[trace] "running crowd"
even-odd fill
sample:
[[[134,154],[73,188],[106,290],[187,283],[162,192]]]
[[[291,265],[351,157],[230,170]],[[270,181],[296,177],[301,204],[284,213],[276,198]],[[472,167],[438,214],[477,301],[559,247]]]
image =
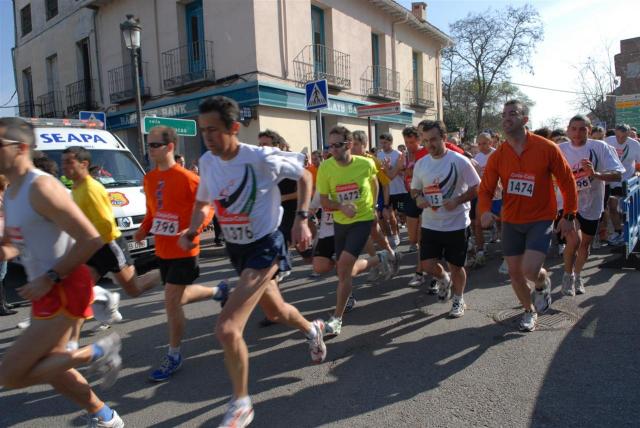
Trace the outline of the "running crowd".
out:
[[[403,130],[403,150],[394,150],[392,134],[381,134],[377,153],[370,149],[367,134],[336,125],[328,134],[328,152],[313,152],[308,161],[304,154],[291,152],[283,138],[273,130],[261,131],[257,145],[239,142],[240,116],[237,102],[225,97],[213,97],[200,104],[198,125],[208,151],[199,159],[197,174],[184,168],[175,152],[178,137],[172,128],[156,127],[148,134],[148,152],[156,167],[143,178],[148,210],[135,240],[154,234],[159,271],[138,275],[113,217],[106,190],[91,176],[91,153],[78,146],[63,151],[62,172],[72,183],[70,194],[58,180],[34,166],[31,150],[35,137],[32,125],[18,118],[0,118],[0,166],[4,227],[0,258],[3,262],[19,256],[29,279],[17,292],[32,303],[31,323],[5,353],[0,369],[0,385],[5,388],[21,388],[45,383],[87,411],[90,427],[124,427],[123,419],[100,398],[76,367],[87,365],[106,388],[115,382],[122,364],[120,337],[114,332],[83,348],[77,345],[83,321],[92,315],[107,325],[120,320],[119,295],[94,285],[107,274],[132,298],[163,283],[168,333],[168,352],[148,376],[155,382],[167,381],[182,365],[181,341],[186,327],[183,305],[206,299],[223,305],[215,327],[232,387],[232,398],[220,427],[246,427],[255,417],[248,389],[249,353],[243,334],[251,314],[258,305],[267,317],[262,323],[282,323],[300,331],[308,344],[312,363],[322,363],[327,354],[324,338],[341,334],[346,313],[355,307],[352,278],[366,272],[370,281],[397,276],[403,255],[398,250],[401,228],[406,227],[410,253],[416,253],[415,270],[407,286],[425,286],[443,302],[451,301],[450,318],[464,316],[468,266],[483,264],[486,258],[485,232],[501,243],[504,262],[501,271],[509,274],[513,290],[523,309],[520,330],[530,332],[536,329],[537,317],[551,306],[551,279],[543,265],[555,235],[565,263],[561,289],[566,296],[585,293],[582,271],[594,243],[623,243],[619,210],[623,183],[640,168],[640,147],[635,130],[621,124],[607,136],[582,115],[573,116],[564,131],[528,131],[528,107],[517,99],[505,103],[502,115],[504,141],[496,133],[482,132],[467,151],[449,141],[443,122],[427,120]],[[335,270],[338,280],[334,313],[328,320],[309,320],[284,300],[278,285],[291,271],[290,256],[296,251],[311,268],[313,278]],[[225,281],[214,287],[194,284],[199,275],[200,234],[212,221],[215,212],[217,240],[224,239],[227,254],[239,277],[233,288]],[[613,236],[606,236],[610,220]],[[3,296],[2,311],[9,311]]]

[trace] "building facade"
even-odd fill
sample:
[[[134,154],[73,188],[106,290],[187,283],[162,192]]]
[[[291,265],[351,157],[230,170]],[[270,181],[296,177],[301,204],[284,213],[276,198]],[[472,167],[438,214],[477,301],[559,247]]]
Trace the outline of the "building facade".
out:
[[[451,38],[426,21],[426,3],[413,3],[411,11],[390,0],[233,0],[14,0],[16,43],[13,55],[20,110],[22,116],[76,117],[79,110],[107,111],[107,127],[129,145],[136,156],[143,157],[143,145],[137,141],[132,59],[122,40],[119,26],[127,14],[136,15],[142,25],[139,74],[143,103],[143,114],[195,120],[198,105],[204,98],[214,95],[226,95],[238,101],[242,109],[243,125],[239,139],[255,144],[259,130],[270,128],[279,131],[295,151],[308,151],[324,145],[317,140],[315,112],[306,112],[304,85],[309,80],[326,79],[329,86],[329,104],[321,116],[324,133],[339,123],[353,129],[367,130],[367,120],[356,116],[357,106],[393,101],[402,102],[401,114],[371,118],[371,135],[390,131],[398,145],[403,127],[426,119],[442,118],[440,50],[451,43]],[[183,137],[179,149],[190,160],[196,159],[204,148],[199,137]]]

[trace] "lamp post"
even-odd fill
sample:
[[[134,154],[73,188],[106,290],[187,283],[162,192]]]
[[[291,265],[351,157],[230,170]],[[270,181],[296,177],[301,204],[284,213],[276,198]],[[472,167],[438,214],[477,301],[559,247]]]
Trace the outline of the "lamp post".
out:
[[[141,26],[139,22],[139,19],[128,13],[126,21],[120,24],[120,27],[126,47],[131,51],[133,66],[133,78],[135,86],[136,114],[138,140],[141,146],[141,150],[142,158],[145,159],[146,151],[143,132],[141,93],[139,75],[139,55]]]

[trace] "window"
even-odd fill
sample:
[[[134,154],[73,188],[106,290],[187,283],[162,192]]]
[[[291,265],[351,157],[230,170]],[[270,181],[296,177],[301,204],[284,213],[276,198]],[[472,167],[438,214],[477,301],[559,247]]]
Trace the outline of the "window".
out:
[[[23,97],[23,101],[22,106],[19,110],[20,110],[20,115],[28,117],[35,117],[34,105],[33,98],[33,91],[32,78],[31,67],[22,70]]]
[[[27,5],[21,9],[20,13],[21,17],[21,24],[22,36],[24,36],[29,33],[30,33],[32,29],[30,4]]]
[[[57,55],[55,54],[46,58],[47,85],[48,91],[53,92],[59,88],[58,68],[57,59]]]
[[[58,14],[58,1],[56,0],[45,0],[46,17],[47,21],[54,17]]]

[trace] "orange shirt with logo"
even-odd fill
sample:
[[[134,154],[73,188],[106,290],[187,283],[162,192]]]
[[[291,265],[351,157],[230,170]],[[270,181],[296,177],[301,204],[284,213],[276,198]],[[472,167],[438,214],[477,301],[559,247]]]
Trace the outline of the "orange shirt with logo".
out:
[[[170,168],[163,171],[156,168],[144,176],[144,187],[147,208],[145,216],[140,228],[147,233],[153,233],[155,240],[155,251],[157,256],[163,259],[173,259],[197,256],[200,252],[199,243],[199,236],[194,240],[196,247],[188,251],[183,250],[178,244],[178,234],[183,230],[189,227],[200,178],[195,174],[176,164]],[[213,208],[210,208],[208,216],[199,230],[200,231],[211,222],[213,215]]]
[[[551,141],[527,131],[527,140],[524,151],[519,156],[509,143],[504,143],[489,157],[478,192],[478,211],[479,215],[490,211],[495,189],[499,178],[503,186],[503,202],[501,218],[505,222],[519,224],[555,219],[557,214],[556,203],[552,175],[556,179],[563,196],[565,213],[575,213],[577,209],[577,189],[571,168],[557,146]]]

